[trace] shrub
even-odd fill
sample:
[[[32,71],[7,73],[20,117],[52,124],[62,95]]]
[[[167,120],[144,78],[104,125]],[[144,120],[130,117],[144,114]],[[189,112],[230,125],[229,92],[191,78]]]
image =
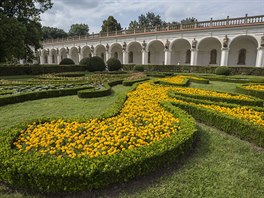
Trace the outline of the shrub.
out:
[[[120,61],[116,58],[113,57],[109,59],[108,59],[107,63],[109,72],[110,71],[113,71],[118,70],[122,68],[122,65]]]
[[[88,66],[90,62],[90,57],[85,57],[82,59],[81,60],[79,63],[79,65],[86,66]]]
[[[88,71],[92,72],[97,71],[101,71],[105,70],[106,66],[104,60],[101,58],[97,56],[93,56],[95,57],[91,57],[88,65],[87,66]]]
[[[142,65],[135,65],[133,69],[133,71],[138,72],[144,72],[144,66]]]
[[[63,58],[59,64],[62,65],[74,65],[75,64],[73,60],[69,58],[64,58],[64,60]]]
[[[223,66],[219,66],[221,67],[217,67],[215,70],[215,74],[220,75],[230,75],[231,73],[231,69],[230,68]]]

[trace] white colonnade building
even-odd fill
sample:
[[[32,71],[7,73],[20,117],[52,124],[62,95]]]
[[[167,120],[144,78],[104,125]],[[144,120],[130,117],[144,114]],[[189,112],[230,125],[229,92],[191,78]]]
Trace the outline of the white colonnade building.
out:
[[[67,57],[73,59],[76,65],[84,57],[98,56],[103,58],[106,62],[110,57],[116,57],[124,64],[140,64],[163,65],[174,65],[178,64],[185,65],[210,65],[233,66],[249,66],[264,67],[264,15],[251,17],[246,15],[245,17],[237,18],[229,18],[217,20],[212,20],[193,23],[194,24],[169,25],[157,27],[152,27],[130,30],[125,30],[107,33],[91,34],[82,36],[43,41],[43,48],[37,52],[40,64],[58,64],[62,59]]]

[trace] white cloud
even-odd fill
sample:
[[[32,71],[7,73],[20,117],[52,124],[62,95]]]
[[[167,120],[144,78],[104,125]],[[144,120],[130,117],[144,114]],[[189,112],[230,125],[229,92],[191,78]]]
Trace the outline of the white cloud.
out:
[[[160,15],[163,20],[168,21],[180,21],[188,17],[194,17],[201,21],[204,20],[208,20],[212,17],[215,19],[225,18],[226,16],[235,17],[244,16],[246,12],[250,15],[263,15],[264,0],[221,0],[223,1],[215,0],[144,0],[146,1],[138,0],[53,0],[54,5],[53,8],[49,10],[41,16],[43,25],[61,28],[68,32],[71,24],[78,23],[83,23],[88,24],[90,28],[90,32],[97,32],[101,30],[102,21],[111,15],[113,16],[121,23],[122,27],[127,27],[131,20],[137,20],[139,15],[149,12],[153,12]]]

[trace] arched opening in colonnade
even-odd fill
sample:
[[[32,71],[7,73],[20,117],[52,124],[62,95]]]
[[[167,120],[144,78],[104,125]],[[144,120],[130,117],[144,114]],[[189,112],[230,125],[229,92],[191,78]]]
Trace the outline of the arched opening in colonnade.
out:
[[[65,48],[61,48],[60,51],[60,56],[61,60],[65,58],[67,58],[67,50]]]
[[[82,52],[83,58],[87,57],[91,57],[91,50],[89,46],[85,46],[82,48]]]
[[[79,53],[77,48],[76,47],[72,47],[70,50],[70,56],[72,60],[73,60],[75,64],[79,64]]]
[[[131,64],[142,64],[142,47],[140,43],[136,42],[133,42],[129,43],[127,47],[128,55],[128,63]]]
[[[147,48],[148,54],[148,63],[151,64],[164,65],[165,56],[164,49],[164,45],[161,41],[157,40],[154,40],[149,43]]]
[[[121,63],[123,63],[123,57],[122,48],[121,44],[117,43],[113,43],[115,44],[112,44],[110,48],[111,56],[112,57],[114,57],[120,60]]]
[[[220,65],[221,57],[221,43],[218,39],[213,37],[208,37],[210,38],[205,38],[200,41],[198,45],[198,59],[197,64],[200,65]]]
[[[55,49],[53,49],[50,51],[51,55],[50,53],[51,57],[51,63],[54,64],[58,64],[57,57],[57,50]]]
[[[239,36],[233,39],[230,43],[229,48],[228,65],[233,66],[237,66],[235,65],[242,66],[255,66],[256,64],[256,60],[258,43],[256,39],[254,37],[246,35],[242,35],[244,36]]]
[[[95,55],[102,58],[104,61],[108,61],[106,59],[106,49],[104,45],[100,44],[96,46],[95,49]]]
[[[191,54],[191,50],[190,52],[191,47],[190,43],[185,39],[176,39],[178,40],[174,40],[171,44],[171,64],[175,64],[174,65],[179,63],[180,64],[190,64]]]
[[[44,61],[43,64],[48,64],[48,51],[44,49],[42,51],[42,56],[44,57],[43,60]]]

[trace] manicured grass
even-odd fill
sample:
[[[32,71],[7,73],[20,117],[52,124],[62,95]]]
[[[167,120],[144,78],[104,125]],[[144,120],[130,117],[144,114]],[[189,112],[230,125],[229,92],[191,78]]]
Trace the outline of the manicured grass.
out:
[[[84,99],[80,99],[77,95],[73,96],[60,97],[30,101],[4,106],[0,108],[0,129],[5,129],[16,125],[20,123],[25,122],[32,120],[36,118],[47,117],[51,117],[74,118],[83,117],[87,118],[92,117],[97,117],[101,115],[108,108],[110,108],[120,94],[125,94],[132,88],[120,85],[113,87],[115,93],[110,96],[104,97]]]
[[[229,92],[234,93],[236,88],[237,83],[232,83],[216,81],[210,81],[210,83],[208,84],[190,83],[192,84],[188,87],[190,87],[202,89],[206,89],[216,91]]]

